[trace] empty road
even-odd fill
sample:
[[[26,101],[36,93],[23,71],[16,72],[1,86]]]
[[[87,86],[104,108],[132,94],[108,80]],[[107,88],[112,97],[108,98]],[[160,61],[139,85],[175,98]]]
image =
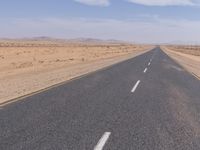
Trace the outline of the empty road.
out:
[[[23,99],[5,106],[0,109],[0,150],[200,150],[200,81],[190,74],[168,56],[158,47],[144,54],[104,69],[43,92]]]

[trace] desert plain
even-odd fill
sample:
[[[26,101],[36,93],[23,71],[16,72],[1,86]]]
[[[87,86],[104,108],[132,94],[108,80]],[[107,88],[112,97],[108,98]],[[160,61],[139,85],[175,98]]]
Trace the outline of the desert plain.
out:
[[[150,45],[142,45],[123,43],[97,43],[93,42],[89,43],[75,42],[51,41],[47,41],[41,40],[37,41],[31,40],[1,40],[0,43],[0,105],[3,105],[19,99],[16,99],[45,89],[62,83],[69,80],[111,65],[119,62],[133,57],[143,53],[154,48]]]

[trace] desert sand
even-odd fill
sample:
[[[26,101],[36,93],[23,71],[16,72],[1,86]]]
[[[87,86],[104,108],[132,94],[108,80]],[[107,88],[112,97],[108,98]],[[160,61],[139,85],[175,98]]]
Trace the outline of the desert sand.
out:
[[[181,65],[188,71],[193,74],[196,78],[200,79],[200,46],[177,46],[170,45],[172,46],[162,46],[162,49],[171,57]]]
[[[12,101],[19,97],[41,90],[66,81],[87,73],[95,71],[102,68],[116,63],[127,59],[133,57],[153,48],[152,46],[144,45],[139,45],[116,43],[105,43],[107,44],[89,43],[85,44],[81,43],[73,43],[45,41],[0,41],[0,106],[9,103],[12,99]]]

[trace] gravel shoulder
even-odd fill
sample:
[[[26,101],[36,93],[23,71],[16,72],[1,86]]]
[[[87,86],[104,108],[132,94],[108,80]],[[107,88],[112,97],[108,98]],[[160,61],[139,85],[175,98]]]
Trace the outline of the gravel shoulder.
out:
[[[200,80],[200,56],[193,55],[184,53],[182,52],[178,52],[167,47],[161,47],[163,51],[167,53],[167,54],[181,65],[192,74],[197,78]]]

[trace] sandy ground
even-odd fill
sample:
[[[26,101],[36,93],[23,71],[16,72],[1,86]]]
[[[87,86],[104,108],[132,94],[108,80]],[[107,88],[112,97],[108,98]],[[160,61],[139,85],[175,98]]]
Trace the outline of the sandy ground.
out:
[[[196,77],[200,80],[200,47],[196,47],[178,46],[164,46],[162,47],[161,47],[167,54],[180,64],[187,70],[193,74]]]
[[[133,57],[146,51],[154,47],[150,46],[135,45],[123,44],[89,44],[61,43],[43,42],[45,43],[37,42],[10,42],[0,41],[0,105],[5,104],[11,100],[37,91],[41,90],[62,82],[69,80],[73,78],[102,68],[127,59]]]

